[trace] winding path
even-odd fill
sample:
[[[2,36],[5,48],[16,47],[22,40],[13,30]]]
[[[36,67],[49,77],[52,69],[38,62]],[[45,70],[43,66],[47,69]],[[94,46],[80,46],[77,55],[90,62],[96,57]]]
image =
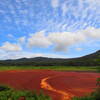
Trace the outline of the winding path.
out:
[[[41,88],[54,92],[55,92],[61,95],[61,100],[71,100],[71,99],[74,95],[71,94],[61,90],[59,90],[50,85],[47,81],[48,80],[52,78],[57,78],[55,77],[47,77],[42,79],[40,84],[41,86]]]

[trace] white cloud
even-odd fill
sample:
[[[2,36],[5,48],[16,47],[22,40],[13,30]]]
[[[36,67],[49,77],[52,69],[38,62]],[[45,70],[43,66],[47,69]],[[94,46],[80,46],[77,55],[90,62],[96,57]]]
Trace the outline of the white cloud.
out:
[[[88,28],[84,30],[82,30],[75,32],[56,32],[50,33],[46,36],[45,37],[45,32],[43,31],[41,31],[31,35],[28,39],[28,45],[31,47],[41,47],[46,48],[50,46],[51,45],[55,46],[54,47],[54,50],[57,51],[62,52],[66,52],[68,48],[69,47],[73,45],[81,43],[86,42],[91,39],[92,40],[94,41],[98,39],[99,41],[100,37],[100,29],[96,29],[91,27]]]
[[[76,48],[77,51],[82,51],[84,49],[80,48]]]
[[[74,33],[72,32],[68,32],[54,33],[49,34],[49,37],[48,35],[50,42],[51,40],[52,44],[54,44],[56,52],[57,51],[63,51],[67,52],[65,51],[69,48],[68,47],[73,45],[76,44],[84,42],[86,42],[90,39],[94,40],[94,41],[98,39],[100,39],[100,29],[96,29],[91,27],[89,28],[88,28],[84,30],[79,31]]]
[[[18,40],[20,43],[24,43],[26,39],[26,37],[24,35],[22,38],[21,36]]]
[[[10,38],[14,38],[15,37],[11,34],[6,35]]]
[[[58,51],[67,51],[68,47],[74,44],[79,43],[85,41],[85,36],[82,34],[77,33],[77,34],[69,32],[64,32],[60,33],[51,33],[49,36],[49,38],[51,41],[55,46],[55,50]]]
[[[59,0],[51,0],[51,5],[54,9],[55,8],[59,7]]]
[[[91,40],[96,41],[98,39],[99,41],[100,37],[100,29],[96,29],[91,27],[89,28],[88,28],[84,30],[79,31],[74,33],[72,32],[68,32],[56,33],[52,33],[48,36],[51,41],[55,46],[55,50],[58,51],[66,51],[67,50],[69,46],[80,43],[85,42],[86,42],[91,39]]]
[[[61,7],[62,11],[62,15],[65,16],[67,12],[68,8],[67,10],[67,6],[65,2],[64,2]]]
[[[88,2],[93,3],[100,3],[100,0],[87,0]]]
[[[31,34],[29,38],[28,39],[28,46],[31,47],[39,47],[44,48],[48,47],[51,43],[45,35],[45,31],[41,31],[34,34]]]
[[[94,17],[95,18],[100,16],[95,16],[99,14],[100,0],[79,0],[75,3],[77,3],[77,5],[73,5],[74,1],[75,0],[67,0],[63,2],[62,3],[60,7],[62,11],[62,15],[64,16],[68,13],[66,12],[70,13],[69,12],[76,18],[80,17],[81,15],[81,19],[82,19],[86,18],[91,19],[90,17]],[[96,15],[94,16],[95,15],[91,13],[90,15],[88,12],[89,11],[93,11],[94,13],[94,10]]]
[[[0,56],[1,54],[0,59],[4,60],[9,59],[14,59],[25,58],[29,58],[40,57],[44,57],[57,58],[66,58],[66,56],[61,55],[57,54],[47,53],[35,53],[22,51],[16,52],[7,52],[0,50]]]
[[[27,39],[28,45],[31,47],[41,47],[46,48],[52,45],[53,46],[55,51],[62,52],[67,52],[67,51],[69,47],[80,43],[84,43],[84,41],[87,45],[89,41],[98,41],[96,40],[100,41],[100,29],[92,28],[94,27],[89,27],[89,28],[75,32],[53,32],[52,34],[52,32],[47,35],[45,35],[45,31],[41,31],[34,34],[31,34]],[[37,57],[41,56],[48,57],[56,57],[60,58],[65,56],[53,54],[39,53],[35,53],[22,51],[22,49],[20,45],[15,43],[6,42],[5,41],[1,47],[0,45],[0,55],[1,55],[0,59],[9,59],[9,58],[13,59],[16,58],[14,59],[25,57],[29,57],[27,58],[33,57]],[[22,43],[25,39],[25,37],[22,37],[18,39],[21,41]],[[80,48],[74,48],[78,51],[80,51],[83,49],[79,47]]]
[[[84,29],[82,33],[84,33],[84,35],[86,35],[88,37],[95,39],[100,39],[100,28],[98,29],[92,27],[88,27],[85,31]]]
[[[5,51],[19,51],[23,49],[17,44],[15,44],[8,42],[4,42],[2,46],[0,46],[0,50],[1,49]]]

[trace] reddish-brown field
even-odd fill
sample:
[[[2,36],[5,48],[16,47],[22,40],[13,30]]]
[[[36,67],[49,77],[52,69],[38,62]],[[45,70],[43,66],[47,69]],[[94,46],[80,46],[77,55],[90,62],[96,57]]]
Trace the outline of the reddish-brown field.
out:
[[[74,96],[82,96],[87,94],[93,91],[96,86],[96,78],[100,77],[100,75],[99,73],[81,72],[62,72],[58,71],[44,70],[31,70],[15,71],[11,70],[13,71],[1,71],[0,74],[0,84],[5,84],[17,89],[34,90],[40,91],[42,89],[44,92],[45,93],[49,95],[54,99],[52,100],[69,100]]]

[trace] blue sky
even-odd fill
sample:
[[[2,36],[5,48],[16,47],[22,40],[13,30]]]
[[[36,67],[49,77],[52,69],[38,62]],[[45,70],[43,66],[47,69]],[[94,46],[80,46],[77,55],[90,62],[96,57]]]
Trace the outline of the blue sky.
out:
[[[1,54],[0,59],[15,59],[23,57],[32,57],[43,56],[48,57],[69,58],[82,56],[96,51],[100,49],[100,10],[99,12],[100,6],[100,0],[0,0],[0,56]]]

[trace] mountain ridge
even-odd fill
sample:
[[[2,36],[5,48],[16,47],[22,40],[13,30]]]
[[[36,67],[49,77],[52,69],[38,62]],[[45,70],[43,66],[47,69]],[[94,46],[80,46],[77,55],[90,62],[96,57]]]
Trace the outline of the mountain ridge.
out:
[[[12,59],[8,60],[0,60],[0,66],[4,66],[2,65],[7,66],[100,66],[100,50],[97,51],[91,54],[86,55],[81,57],[73,58],[56,58],[42,57],[28,58],[23,58],[11,60]]]

